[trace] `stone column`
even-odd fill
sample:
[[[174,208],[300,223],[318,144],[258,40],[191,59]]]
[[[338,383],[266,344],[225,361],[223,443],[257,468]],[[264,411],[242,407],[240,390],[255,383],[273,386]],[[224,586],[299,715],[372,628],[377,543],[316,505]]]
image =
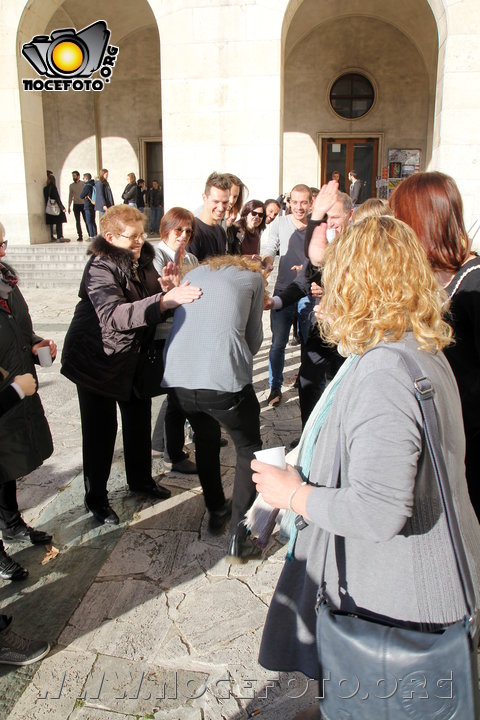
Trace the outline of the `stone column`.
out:
[[[3,5],[0,29],[0,65],[2,69],[2,80],[0,90],[0,100],[2,111],[0,115],[0,133],[2,153],[2,173],[0,179],[1,219],[6,228],[8,240],[13,244],[23,244],[45,242],[50,235],[44,221],[44,205],[42,188],[45,184],[46,176],[42,105],[41,92],[25,93],[21,84],[22,76],[32,77],[28,64],[20,55],[21,45],[31,39],[28,35],[30,23],[26,22],[25,35],[18,31],[24,3],[14,0]]]
[[[277,194],[279,187],[281,96],[281,30],[285,1],[259,4],[208,2],[197,8],[188,6],[185,0],[182,9],[178,1],[173,12],[170,5],[161,10],[152,3],[152,11],[156,13],[160,34],[161,55],[165,205],[167,209],[177,203],[194,209],[200,205],[205,180],[212,170],[231,172],[239,176],[249,187],[249,197],[262,199]]]
[[[480,17],[480,5],[477,0],[464,0],[460,2],[445,0],[446,12],[437,22],[439,29],[439,55],[435,125],[431,169],[437,169],[453,176],[459,185],[464,203],[467,230],[475,219],[480,218],[480,136],[478,127],[480,106],[480,46],[479,39]]]

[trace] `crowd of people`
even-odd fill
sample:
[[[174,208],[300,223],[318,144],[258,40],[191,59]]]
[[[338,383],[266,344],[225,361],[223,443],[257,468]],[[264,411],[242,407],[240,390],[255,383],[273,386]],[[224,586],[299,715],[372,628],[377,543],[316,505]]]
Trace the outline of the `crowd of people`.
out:
[[[97,178],[93,179],[91,173],[85,172],[81,181],[79,170],[72,171],[72,182],[69,186],[68,205],[68,215],[73,209],[78,243],[83,241],[83,221],[90,241],[97,236],[96,211],[102,216],[108,208],[115,204],[112,191],[108,181],[109,173],[108,169],[102,167]],[[153,179],[151,187],[147,188],[145,180],[140,177],[137,181],[135,173],[127,173],[128,182],[122,194],[123,203],[138,209],[143,213],[148,206],[150,235],[158,235],[160,222],[163,212],[163,193],[157,180]],[[47,181],[43,190],[45,203],[45,221],[50,230],[50,242],[71,242],[63,234],[63,225],[67,222],[66,209],[61,199],[56,183],[56,179],[52,171],[47,170]]]
[[[449,533],[438,502],[433,470],[424,453],[424,427],[409,376],[398,353],[411,357],[434,384],[436,412],[456,511],[477,598],[480,603],[480,495],[479,491],[480,441],[480,263],[465,229],[461,196],[453,179],[439,172],[418,173],[402,181],[388,202],[374,198],[358,204],[356,172],[350,172],[351,193],[341,192],[336,176],[319,190],[298,182],[288,194],[288,213],[283,198],[247,201],[248,189],[237,175],[215,172],[208,176],[197,216],[185,208],[173,207],[159,220],[160,243],[155,247],[148,242],[142,209],[160,198],[158,184],[147,191],[131,172],[119,206],[114,204],[106,169],[97,181],[88,180],[68,196],[80,228],[81,198],[100,211],[100,232],[93,240],[78,294],[80,298],[64,343],[61,372],[76,385],[81,414],[85,507],[100,524],[120,522],[108,499],[108,483],[117,428],[116,405],[121,411],[126,479],[129,490],[157,501],[168,498],[171,492],[152,477],[151,397],[139,378],[152,346],[160,356],[163,379],[150,394],[165,393],[165,445],[174,471],[198,474],[209,516],[209,532],[221,533],[230,519],[227,561],[243,563],[260,553],[243,520],[258,491],[269,504],[301,516],[291,539],[293,562],[286,563],[273,598],[264,633],[259,662],[271,670],[304,672],[310,678],[318,677],[314,605],[319,584],[324,577],[332,606],[345,607],[339,594],[334,553],[322,553],[326,532],[344,538],[351,606],[406,623],[443,627],[463,616],[462,594],[452,556],[445,556]],[[263,343],[263,311],[270,311],[269,406],[281,403],[285,351],[292,325],[297,325],[301,348],[298,389],[303,430],[293,464],[283,470],[253,459],[261,446],[260,407],[253,385],[253,359]],[[55,344],[35,336],[12,269],[3,263],[4,241],[0,255],[0,320],[12,314],[30,341],[18,346],[18,359],[7,341],[0,362],[9,371],[1,390],[42,418],[41,403],[31,383],[22,391],[25,373],[31,378],[38,347],[47,344],[54,357]],[[46,419],[43,443],[26,467],[13,462],[26,438],[3,437],[0,448],[0,518],[4,539],[13,533],[39,543],[47,540],[22,522],[15,499],[15,481],[38,465],[52,452]],[[220,471],[221,426],[229,433],[238,456],[232,498],[225,498]],[[2,550],[0,577],[21,580],[22,569]],[[65,211],[50,173],[45,190],[46,203],[53,199],[59,207],[57,238]],[[194,432],[195,463],[184,449],[186,420]],[[278,270],[272,298],[266,292],[267,279],[278,256]],[[335,457],[339,457],[339,477],[332,477]],[[81,182],[75,171],[72,186]]]

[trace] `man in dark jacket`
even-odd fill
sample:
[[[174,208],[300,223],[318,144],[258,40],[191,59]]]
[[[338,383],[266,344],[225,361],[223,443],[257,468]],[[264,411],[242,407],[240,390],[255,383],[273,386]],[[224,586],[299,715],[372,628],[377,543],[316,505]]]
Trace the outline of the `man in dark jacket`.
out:
[[[144,179],[140,178],[137,182],[137,195],[136,202],[138,210],[143,213],[145,208],[145,204],[146,196],[147,191],[145,187],[145,183]]]
[[[312,214],[309,218],[305,238],[305,253],[308,257],[297,277],[290,285],[267,302],[268,307],[274,311],[295,304],[300,298],[309,295],[318,301],[321,293],[321,267],[323,259],[323,252],[317,253],[316,257],[312,255],[312,239],[319,225],[323,223],[332,239],[346,228],[350,222],[353,212],[352,204],[348,195],[337,191],[338,183],[332,180],[322,188],[314,203]],[[298,375],[298,391],[301,411],[302,427],[304,427],[312,410],[326,386],[327,376],[334,376],[344,359],[336,350],[324,342],[319,335],[316,322],[310,325],[310,331],[301,351],[301,363]]]
[[[157,180],[152,180],[152,188],[149,189],[147,195],[147,201],[150,208],[150,215],[149,230],[151,233],[158,234],[160,222],[162,214],[162,195]]]
[[[97,227],[95,221],[95,208],[96,196],[95,183],[90,173],[85,173],[83,177],[84,182],[84,186],[81,193],[81,198],[84,199],[84,210],[85,220],[87,227],[89,239],[93,239],[97,234]]]

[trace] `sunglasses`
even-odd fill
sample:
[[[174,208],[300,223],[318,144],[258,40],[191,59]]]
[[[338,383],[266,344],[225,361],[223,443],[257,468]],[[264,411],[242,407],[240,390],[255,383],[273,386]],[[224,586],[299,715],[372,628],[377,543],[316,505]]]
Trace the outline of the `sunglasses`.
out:
[[[193,228],[183,228],[179,227],[174,229],[174,231],[177,237],[179,237],[184,233],[188,236],[192,235],[193,230],[191,229]]]
[[[252,216],[257,217],[263,218],[264,214],[263,211],[258,211],[252,210],[251,213]]]
[[[3,240],[5,241],[0,242],[0,248],[6,249],[8,245],[8,240]]]

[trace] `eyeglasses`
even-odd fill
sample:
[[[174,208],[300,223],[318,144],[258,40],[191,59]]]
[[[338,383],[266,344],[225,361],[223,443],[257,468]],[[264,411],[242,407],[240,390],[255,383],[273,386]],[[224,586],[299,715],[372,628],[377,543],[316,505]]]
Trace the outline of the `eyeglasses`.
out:
[[[258,211],[252,210],[251,213],[252,216],[257,217],[263,218],[264,214],[263,211]]]
[[[146,240],[148,236],[147,233],[139,233],[141,234],[127,236],[123,234],[119,234],[118,237],[122,237],[130,241],[137,240],[141,240],[142,242]]]
[[[0,242],[0,248],[6,249],[8,245],[8,240],[2,240],[4,241]]]
[[[184,233],[188,236],[192,235],[193,229],[191,228],[183,228],[179,227],[174,229],[174,231],[177,237],[179,237]]]

